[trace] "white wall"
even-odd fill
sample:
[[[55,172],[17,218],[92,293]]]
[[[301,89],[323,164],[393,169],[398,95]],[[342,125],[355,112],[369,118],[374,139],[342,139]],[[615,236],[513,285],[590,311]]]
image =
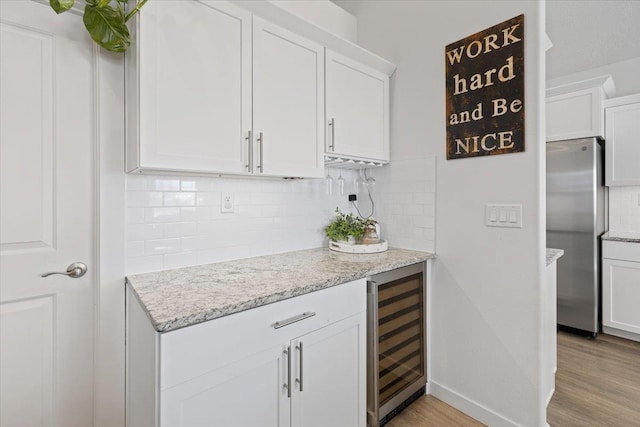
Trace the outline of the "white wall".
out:
[[[328,31],[354,43],[357,41],[357,22],[355,17],[329,0],[306,0],[301,1],[281,0],[271,0],[271,3],[320,27]]]
[[[435,156],[436,198],[435,268],[432,289],[430,385],[432,393],[489,425],[545,426],[545,404],[541,386],[542,316],[541,292],[544,285],[544,211],[544,2],[526,1],[463,2],[429,1],[361,1],[352,9],[357,11],[359,44],[398,65],[392,83],[391,134],[392,162],[414,159],[433,172],[429,159]],[[520,14],[525,13],[526,95],[526,149],[524,153],[445,161],[445,82],[444,49],[447,44]],[[485,228],[484,223],[484,203],[519,203],[524,210],[522,229]]]
[[[605,66],[582,71],[581,72],[547,80],[547,87],[552,87],[605,75],[612,75],[616,90],[615,95],[616,97],[640,93],[640,57],[636,57],[628,60],[609,64]]]
[[[328,196],[324,180],[292,180],[248,179],[164,176],[127,175],[127,252],[127,274],[155,271],[318,247],[325,245],[324,227],[329,223],[337,206],[346,213],[352,211],[346,196],[340,196],[336,191]],[[221,195],[222,191],[234,193],[235,199],[235,213],[220,213]],[[342,172],[350,189],[354,188],[355,172],[346,170]],[[338,175],[334,170],[329,170],[335,180]]]

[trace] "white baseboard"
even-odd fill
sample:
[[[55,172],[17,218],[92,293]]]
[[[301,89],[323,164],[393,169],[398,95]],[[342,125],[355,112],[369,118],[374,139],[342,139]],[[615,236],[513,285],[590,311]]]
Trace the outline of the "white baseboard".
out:
[[[603,333],[623,338],[640,342],[640,334],[638,334],[618,329],[605,326],[603,326]]]
[[[477,420],[491,427],[518,427],[518,424],[482,405],[474,401],[469,399],[454,391],[433,381],[429,381],[428,393]]]
[[[546,400],[546,406],[547,408],[552,399],[555,392],[555,387],[551,389],[549,394]]]

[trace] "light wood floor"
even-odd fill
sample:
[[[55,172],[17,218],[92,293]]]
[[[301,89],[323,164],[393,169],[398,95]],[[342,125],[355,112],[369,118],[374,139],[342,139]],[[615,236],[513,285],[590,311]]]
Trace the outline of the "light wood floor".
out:
[[[436,398],[430,395],[426,395],[419,398],[403,411],[387,423],[384,427],[438,427],[453,426],[457,427],[478,426],[484,426],[472,418],[457,410]]]
[[[548,409],[548,422],[553,427],[593,426],[624,427],[640,427],[640,343],[602,334],[594,340],[590,340],[563,332],[558,332],[558,371],[556,375],[556,390]]]
[[[558,371],[556,377],[556,391],[548,409],[548,422],[553,427],[640,427],[640,343],[600,334],[597,339],[591,340],[563,332],[558,332]],[[388,427],[470,427],[483,425],[432,396],[423,396],[388,423]]]

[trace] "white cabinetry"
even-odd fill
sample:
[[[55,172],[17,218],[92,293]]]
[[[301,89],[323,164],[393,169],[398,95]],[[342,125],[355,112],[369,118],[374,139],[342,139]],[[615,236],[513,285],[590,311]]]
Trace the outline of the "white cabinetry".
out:
[[[137,18],[134,29],[134,44],[127,55],[127,172],[168,171],[194,173],[247,174],[293,177],[322,177],[324,165],[324,58],[322,46],[252,15],[249,11],[225,1],[169,1],[151,2]]]
[[[154,331],[134,296],[128,290],[127,309],[127,423],[135,426],[192,427],[217,425],[231,427],[258,426],[271,427],[343,425],[365,427],[366,392],[365,387],[366,365],[366,280],[356,281],[161,334]],[[276,322],[295,318],[304,313],[301,319],[275,329]]]
[[[233,173],[247,173],[248,145],[245,140],[251,128],[251,13],[227,2],[209,1],[163,1],[149,3],[145,8],[145,13],[137,15],[135,26],[132,30],[134,43],[127,54],[127,171],[144,170]]]
[[[326,101],[327,141],[326,150],[328,154],[388,161],[389,157],[389,79],[387,75],[327,49],[326,54]]]
[[[640,185],[640,94],[611,99],[605,102],[605,117],[606,135],[605,139],[606,179],[606,186],[635,186]]]
[[[609,75],[592,79],[547,89],[546,94],[546,136],[547,142],[588,137],[604,137],[604,122],[603,101],[614,92],[613,80]]]
[[[254,17],[253,30],[253,79],[254,83],[253,112],[255,136],[258,146],[254,152],[258,154],[254,161],[258,173],[267,175],[301,177],[322,177],[324,168],[323,150],[324,134],[323,120],[324,114],[324,59],[322,46],[257,17]]]
[[[604,240],[603,245],[603,329],[606,333],[640,341],[640,243],[633,243]]]

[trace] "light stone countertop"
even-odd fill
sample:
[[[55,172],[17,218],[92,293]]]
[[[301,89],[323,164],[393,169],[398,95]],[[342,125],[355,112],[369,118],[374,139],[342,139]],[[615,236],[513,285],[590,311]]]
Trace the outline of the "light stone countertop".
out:
[[[431,253],[391,248],[386,252],[375,254],[349,254],[333,252],[326,248],[320,248],[279,254],[129,276],[126,281],[146,312],[157,332],[166,332],[293,297],[427,260],[435,256]]]
[[[614,232],[607,232],[602,236],[602,240],[617,241],[635,243],[640,243],[640,233]]]
[[[547,248],[546,251],[546,265],[548,266],[564,255],[564,250],[560,249]]]

